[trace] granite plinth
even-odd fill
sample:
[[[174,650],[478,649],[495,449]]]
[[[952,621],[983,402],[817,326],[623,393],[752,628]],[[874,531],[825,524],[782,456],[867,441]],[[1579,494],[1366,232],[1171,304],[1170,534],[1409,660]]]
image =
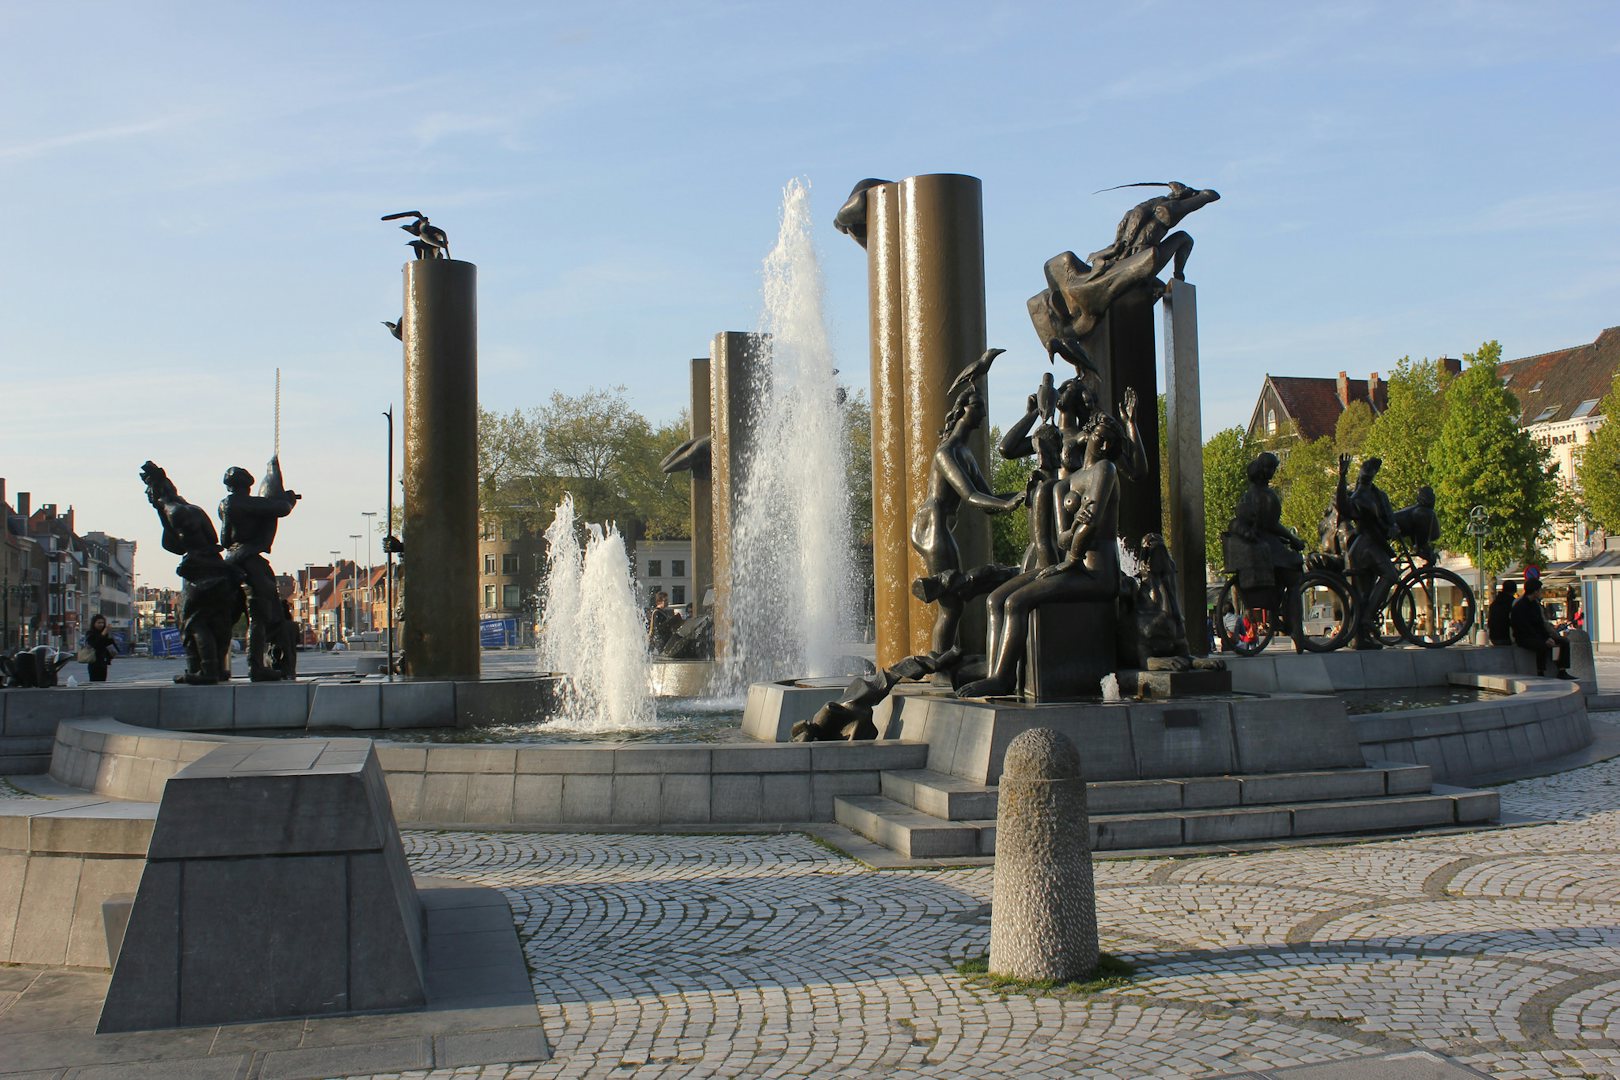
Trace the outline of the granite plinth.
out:
[[[420,1007],[426,1002],[422,911],[394,822],[381,768],[368,740],[230,742],[176,773],[165,786],[146,861],[115,964],[97,1031],[110,1032]]]
[[[1121,694],[1146,699],[1165,699],[1206,695],[1230,694],[1232,690],[1232,677],[1229,671],[1217,670],[1162,671],[1127,669],[1118,673]]]
[[[1117,622],[1113,600],[1103,603],[1057,603],[1040,606],[1031,613],[1022,676],[1022,695],[1026,700],[1045,702],[1096,699],[1101,696],[1100,680],[1117,670]]]

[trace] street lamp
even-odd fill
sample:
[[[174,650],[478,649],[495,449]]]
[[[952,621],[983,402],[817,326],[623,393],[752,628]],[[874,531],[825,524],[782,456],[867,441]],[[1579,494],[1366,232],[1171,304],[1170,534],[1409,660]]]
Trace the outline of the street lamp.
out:
[[[1489,512],[1484,505],[1476,505],[1470,509],[1468,516],[1468,532],[1476,538],[1476,568],[1478,576],[1479,588],[1475,604],[1475,640],[1477,641],[1478,632],[1489,597],[1486,591],[1482,556],[1483,540],[1489,532]]]
[[[329,552],[332,558],[332,578],[334,593],[334,597],[337,601],[336,606],[336,624],[334,646],[337,641],[342,639],[343,608],[341,594],[338,590],[338,569],[341,552],[334,549]]]
[[[353,611],[354,617],[351,624],[351,635],[361,630],[359,615],[360,609],[358,570],[358,555],[359,541],[363,538],[362,534],[349,534],[349,538],[354,542],[354,572],[351,576],[351,593],[353,597]]]
[[[367,567],[366,588],[366,618],[365,629],[369,631],[375,631],[373,613],[374,604],[370,592],[372,585],[372,566],[371,537],[374,531],[372,519],[376,517],[378,512],[374,511],[362,512],[362,516],[367,519],[365,532],[366,538]]]

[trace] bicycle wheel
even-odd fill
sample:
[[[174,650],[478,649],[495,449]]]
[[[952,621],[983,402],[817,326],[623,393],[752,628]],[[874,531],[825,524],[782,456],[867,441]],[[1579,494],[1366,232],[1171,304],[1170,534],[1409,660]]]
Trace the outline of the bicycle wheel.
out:
[[[1294,635],[1294,642],[1303,650],[1313,652],[1328,652],[1343,647],[1354,636],[1356,615],[1354,600],[1346,581],[1339,575],[1323,571],[1309,571],[1302,576],[1299,588],[1302,625]]]
[[[1221,593],[1215,609],[1215,624],[1225,651],[1245,656],[1259,654],[1270,642],[1274,634],[1272,613],[1261,608],[1249,609],[1245,603],[1237,582],[1235,578],[1229,580]]]
[[[1429,566],[1416,571],[1402,581],[1392,601],[1393,615],[1396,625],[1405,639],[1426,648],[1439,648],[1451,645],[1464,637],[1472,626],[1475,615],[1475,604],[1472,590],[1459,575],[1439,567]],[[1443,626],[1439,617],[1441,598],[1446,590],[1455,590],[1459,603],[1465,605],[1466,617]]]
[[[1386,603],[1377,613],[1373,621],[1373,625],[1378,628],[1376,636],[1380,643],[1386,647],[1398,647],[1406,642],[1407,638],[1399,626],[1391,609],[1390,604]]]

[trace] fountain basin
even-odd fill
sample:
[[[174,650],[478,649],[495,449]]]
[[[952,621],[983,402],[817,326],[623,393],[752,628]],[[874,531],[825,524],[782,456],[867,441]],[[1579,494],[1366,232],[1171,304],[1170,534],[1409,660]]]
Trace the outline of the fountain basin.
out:
[[[649,690],[654,697],[696,698],[708,695],[714,682],[718,663],[713,660],[673,660],[654,657],[649,674]]]

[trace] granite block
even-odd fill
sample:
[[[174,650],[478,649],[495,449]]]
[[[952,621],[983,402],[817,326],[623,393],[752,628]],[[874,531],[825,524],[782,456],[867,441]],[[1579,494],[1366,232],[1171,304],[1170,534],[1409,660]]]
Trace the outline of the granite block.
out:
[[[381,685],[374,683],[350,683],[324,682],[315,685],[310,698],[307,726],[312,730],[344,729],[373,731],[381,728]]]
[[[623,774],[612,777],[612,799],[611,820],[617,824],[656,824],[660,818],[661,799],[660,794],[662,777],[655,774]]]
[[[524,824],[553,824],[562,822],[562,798],[564,777],[557,774],[520,774],[515,777],[513,805],[513,822]]]
[[[604,824],[612,821],[614,776],[608,775],[585,774],[571,774],[563,777],[562,803],[562,820],[567,823],[588,824]]]

